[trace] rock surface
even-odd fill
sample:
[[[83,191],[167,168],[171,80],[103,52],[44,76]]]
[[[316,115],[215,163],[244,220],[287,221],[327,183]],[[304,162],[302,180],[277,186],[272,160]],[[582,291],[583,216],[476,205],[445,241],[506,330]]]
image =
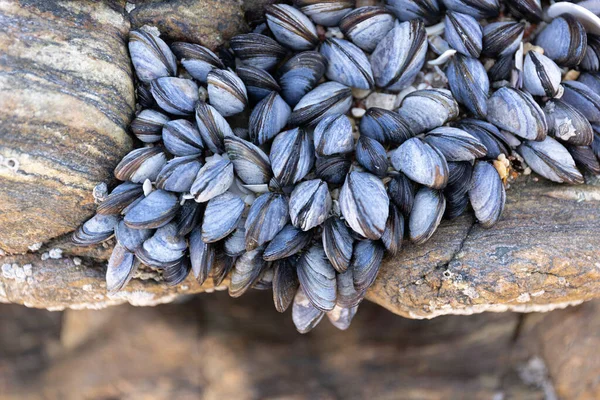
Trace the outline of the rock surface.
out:
[[[131,69],[125,43],[130,24],[124,11],[124,1],[72,2],[39,0],[35,1],[0,1],[0,137],[0,249],[8,253],[26,252],[30,246],[70,232],[95,210],[92,191],[96,184],[109,179],[114,166],[131,147],[131,140],[125,131],[134,110],[134,92]]]
[[[590,186],[570,187],[535,181],[532,177],[520,179],[509,191],[505,213],[498,225],[487,231],[474,223],[472,216],[464,216],[454,221],[444,222],[431,240],[422,246],[407,245],[398,258],[385,260],[375,283],[366,297],[397,314],[411,318],[429,318],[446,314],[469,314],[486,311],[544,311],[580,303],[600,296],[600,187]],[[103,258],[109,253],[99,246],[90,251],[99,258],[82,258],[81,264],[76,266],[67,246],[61,259],[41,260],[39,253],[0,258],[4,273],[0,277],[0,301],[25,304],[31,307],[56,309],[71,308],[99,308],[127,302],[137,305],[152,305],[173,301],[182,295],[212,290],[210,280],[202,287],[190,276],[181,286],[169,287],[156,281],[151,274],[144,274],[144,280],[136,279],[123,291],[109,297],[105,291]],[[31,276],[24,276],[20,269],[31,263]],[[41,252],[49,254],[50,248],[43,248]]]

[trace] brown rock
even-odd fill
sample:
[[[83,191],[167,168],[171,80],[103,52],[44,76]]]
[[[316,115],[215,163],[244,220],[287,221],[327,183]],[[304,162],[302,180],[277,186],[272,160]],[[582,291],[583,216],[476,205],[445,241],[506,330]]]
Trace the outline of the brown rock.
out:
[[[94,211],[92,189],[96,184],[109,178],[115,165],[131,146],[131,140],[125,131],[133,113],[134,95],[130,64],[124,40],[130,26],[123,9],[125,1],[91,2],[41,1],[9,1],[0,3],[0,19],[3,27],[0,31],[0,143],[0,249],[11,253],[28,251],[28,246],[71,232]]]
[[[212,49],[222,44],[236,34],[247,29],[244,18],[243,1],[239,0],[177,0],[173,1],[151,0],[139,4],[131,11],[130,16],[133,30],[146,25],[157,27],[161,31],[161,36],[173,41],[186,41],[201,44]]]

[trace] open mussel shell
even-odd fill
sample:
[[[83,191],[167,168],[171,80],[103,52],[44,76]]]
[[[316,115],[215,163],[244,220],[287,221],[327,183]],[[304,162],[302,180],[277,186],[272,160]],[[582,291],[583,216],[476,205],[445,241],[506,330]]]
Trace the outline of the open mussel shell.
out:
[[[385,188],[381,180],[370,173],[354,171],[348,174],[345,182],[340,192],[339,200],[341,212],[349,226],[356,232],[366,238],[376,240],[380,238],[384,231],[386,222],[388,217],[389,201]]]
[[[548,132],[556,139],[574,146],[588,146],[592,144],[594,134],[590,124],[583,114],[570,105],[559,99],[550,99],[544,107],[544,111],[548,125]]]
[[[468,192],[471,187],[471,182],[473,170],[473,165],[469,162],[448,162],[449,170],[449,180],[448,185],[444,190],[444,196],[446,199],[446,208],[444,216],[449,219],[453,219],[463,214],[466,210],[469,204]]]
[[[415,91],[407,95],[403,100],[398,113],[403,120],[409,125],[409,131],[413,134],[417,134],[429,131],[457,118],[459,114],[459,107],[451,92],[445,89],[425,89]]]
[[[338,217],[330,217],[325,222],[323,228],[322,240],[325,253],[334,268],[340,273],[346,271],[349,265],[352,256],[354,240],[348,228],[342,220]]]
[[[412,134],[407,123],[398,113],[385,109],[374,107],[370,107],[361,119],[360,124],[360,130],[361,136],[369,137],[383,144],[391,143],[394,144],[400,144],[411,137]]]
[[[478,59],[472,58],[457,54],[452,59],[448,65],[446,73],[452,94],[457,101],[465,106],[471,113],[480,118],[484,118],[487,113],[487,102],[490,86],[487,71]]]
[[[196,126],[188,120],[180,119],[171,121],[165,124],[162,130],[162,136],[163,142],[167,150],[173,155],[178,156],[200,155],[204,149],[204,143]]]
[[[156,179],[156,188],[179,193],[183,193],[189,191],[202,165],[196,156],[187,156],[185,157],[176,157],[170,160],[162,169]]]
[[[229,136],[225,138],[224,142],[228,157],[234,165],[235,173],[244,183],[249,185],[264,184],[268,183],[272,176],[270,161],[266,154],[258,147],[250,142],[235,136]]]
[[[347,116],[340,114],[335,114],[323,118],[315,127],[313,135],[317,154],[323,156],[346,153],[351,153],[354,149],[354,142],[352,130],[352,124]]]
[[[484,228],[491,228],[500,218],[505,205],[506,195],[504,185],[498,173],[492,164],[484,161],[480,161],[475,164],[471,182],[471,187],[468,192],[470,201],[478,221]]]
[[[402,214],[406,216],[410,215],[414,201],[414,185],[403,173],[394,173],[391,177],[387,188],[390,199],[398,208]]]
[[[119,217],[116,215],[108,215],[96,214],[75,231],[72,236],[72,242],[77,245],[82,246],[86,246],[100,243],[108,239],[113,236],[115,227],[119,221]]]
[[[591,146],[567,146],[567,149],[573,158],[577,166],[593,175],[600,175],[600,161],[596,154]]]
[[[339,27],[343,34],[357,46],[363,50],[369,53],[373,51],[380,40],[394,27],[395,19],[393,15],[386,8],[379,6],[366,6],[357,8],[344,16],[339,23]]]
[[[132,278],[140,264],[135,255],[120,245],[116,243],[108,262],[106,274],[106,288],[108,293],[114,293],[123,289]]]
[[[498,0],[478,0],[474,1],[466,0],[443,0],[443,3],[448,10],[458,12],[469,15],[478,20],[490,17],[494,17],[498,15],[500,10],[500,5]]]
[[[289,106],[276,91],[272,93],[259,102],[253,110],[250,116],[249,127],[249,135],[255,144],[261,145],[269,141],[277,135],[286,125],[291,114],[291,110]]]
[[[237,259],[233,270],[231,274],[231,281],[229,289],[230,296],[235,297],[239,297],[242,295],[257,282],[267,265],[263,258],[263,248],[260,247],[253,250],[246,252]]]
[[[369,60],[365,54],[359,47],[348,41],[342,39],[332,38],[327,40],[320,46],[320,52],[325,58],[327,62],[327,66],[326,75],[328,79],[338,82],[347,86],[362,89],[371,89],[374,85],[374,81],[373,74]]]
[[[293,185],[309,173],[313,166],[315,158],[313,145],[306,131],[301,128],[294,128],[294,129],[282,132],[276,136],[272,144],[270,154],[270,161],[274,176],[280,185],[284,187]]]
[[[541,0],[506,0],[506,4],[510,13],[516,17],[525,19],[533,23],[541,22],[543,17],[543,13],[541,4]]]
[[[561,100],[567,103],[576,109],[587,118],[590,123],[595,124],[600,123],[600,93],[596,93],[593,89],[578,81],[567,81],[563,83],[564,93]]]
[[[318,309],[322,311],[329,311],[334,308],[336,300],[336,272],[328,260],[321,245],[316,243],[300,255],[297,264],[297,272],[299,281],[311,303]]]
[[[96,211],[99,214],[109,215],[110,214],[118,214],[129,205],[137,199],[143,194],[143,190],[142,185],[129,182],[125,182],[117,186],[106,198],[98,207]]]
[[[542,141],[525,141],[519,146],[517,150],[521,155],[532,170],[549,180],[560,183],[580,184],[584,182],[583,177],[576,167],[574,160],[565,147],[551,137],[547,137]]]
[[[600,69],[600,36],[596,35],[588,34],[587,37],[587,46],[584,57],[580,63],[579,68],[585,71],[594,72],[598,72]]]
[[[282,230],[289,220],[289,212],[287,200],[283,195],[274,193],[266,193],[259,196],[253,203],[250,208],[245,224],[245,237],[246,249],[249,251],[261,246],[270,241]]]
[[[288,258],[275,261],[273,268],[273,279],[272,283],[273,291],[273,298],[276,310],[282,313],[286,311],[293,301],[299,286],[299,283],[296,271],[296,263],[294,258]]]
[[[558,93],[562,77],[560,68],[549,58],[535,51],[529,51],[525,57],[523,68],[523,86],[529,93],[535,96],[542,96],[553,97]]]
[[[424,64],[427,51],[427,36],[423,22],[419,20],[411,20],[398,25],[387,34],[379,43],[371,56],[371,65],[376,85],[388,91],[397,92],[408,86],[412,83]]]
[[[326,82],[321,84],[306,94],[298,103],[294,108],[289,121],[291,125],[297,126],[304,125],[313,125],[317,123],[326,116],[338,114],[345,114],[349,111],[352,104],[352,93],[349,87],[336,82]]]
[[[269,5],[265,7],[265,12],[268,26],[271,31],[278,42],[287,47],[297,51],[308,50],[314,49],[319,43],[316,28],[312,21],[305,15],[297,9],[289,5],[283,4]]]
[[[218,154],[223,153],[225,149],[224,144],[224,138],[230,136],[235,136],[229,124],[216,108],[204,102],[198,102],[195,113],[195,117],[199,132],[202,140],[211,151]]]
[[[410,240],[416,244],[421,244],[426,242],[435,232],[444,214],[446,206],[446,201],[442,191],[431,189],[423,186],[416,194],[412,211],[409,218],[409,232]]]
[[[305,231],[292,225],[288,224],[275,236],[265,249],[263,257],[266,261],[274,261],[286,258],[296,254],[306,247],[310,242],[313,236],[313,234],[309,231]]]
[[[381,240],[389,254],[393,256],[397,255],[401,250],[404,233],[404,227],[405,223],[403,215],[398,210],[394,204],[390,204],[389,214],[385,230],[381,238]]]
[[[449,127],[439,127],[429,132],[424,136],[424,140],[442,153],[447,161],[465,161],[474,160],[482,157],[486,155],[487,151],[486,147],[476,137],[461,129]]]
[[[487,117],[488,121],[500,128],[522,138],[532,140],[541,141],[546,137],[548,128],[545,116],[541,108],[535,101],[530,94],[508,87],[503,87],[494,92],[487,102],[488,113]]]
[[[142,110],[131,123],[130,128],[139,140],[145,143],[151,143],[159,141],[161,138],[161,134],[163,127],[170,120],[167,116],[160,112],[154,110],[150,110]]]
[[[322,157],[317,157],[315,164],[315,172],[318,177],[331,184],[335,185],[339,185],[343,184],[352,164],[350,156],[345,154],[339,154],[337,155]]]
[[[500,154],[510,155],[510,146],[506,141],[501,132],[492,124],[488,122],[470,118],[466,118],[457,123],[456,126],[477,138],[486,148],[486,152],[483,157],[487,159],[493,160],[497,159]]]
[[[353,276],[354,274],[353,268],[349,268],[343,272],[338,273],[337,278],[337,294],[336,305],[343,307],[355,307],[363,300],[366,294],[366,290],[359,291],[355,289]]]
[[[325,314],[324,312],[314,307],[301,285],[295,295],[292,308],[292,319],[296,328],[299,333],[304,334],[309,332],[317,326]]]
[[[332,205],[331,196],[329,192],[327,183],[319,179],[314,179],[298,183],[292,192],[289,201],[289,209],[291,221],[294,226],[304,231],[307,231],[322,224],[327,217]]]
[[[171,223],[161,227],[137,249],[135,253],[142,263],[159,268],[163,268],[174,267],[183,257],[187,248],[187,243],[184,237],[177,236],[177,228],[175,224]]]
[[[354,6],[354,0],[293,0],[295,6],[299,8],[302,12],[310,17],[317,24],[325,26],[336,26],[344,16],[350,12]]]
[[[229,192],[226,192],[213,198],[208,202],[204,213],[204,217],[202,223],[202,240],[208,243],[216,242],[226,237],[236,229],[244,211],[245,207],[245,203],[240,197]]]
[[[574,67],[580,64],[584,57],[587,46],[587,38],[585,29],[581,23],[574,17],[568,14],[566,14],[555,19],[542,30],[536,37],[535,44],[543,48],[546,56],[554,61],[561,67]],[[523,0],[513,0],[517,2]]]
[[[153,191],[130,209],[129,209],[124,218],[125,223],[131,228],[138,229],[152,229],[162,227],[171,221],[175,215],[179,207],[178,199],[176,195],[163,190]]]
[[[198,86],[195,82],[189,79],[185,79],[172,77],[163,77],[152,81],[150,85],[152,94],[160,108],[169,113],[176,115],[191,115],[199,98]]]
[[[500,22],[494,22],[483,27],[482,54],[487,56],[496,57],[501,57],[514,54],[518,49],[523,37],[525,27],[525,23],[521,22],[505,21]]]
[[[440,189],[446,186],[448,178],[448,169],[446,160],[443,154],[434,147],[419,138],[413,138],[406,141],[399,147],[390,153],[390,160],[393,167],[404,174],[412,180],[423,185],[436,189]]]
[[[240,78],[232,70],[218,70],[214,69],[207,74],[207,87],[210,103],[222,116],[227,117],[240,113],[246,108],[248,101],[246,87]]]
[[[214,68],[221,69],[225,69],[225,66],[216,54],[207,48],[197,44],[181,42],[176,42],[171,45],[171,48],[187,72],[195,79],[203,83],[206,83],[208,73]]]
[[[114,170],[114,174],[117,179],[123,181],[129,181],[135,183],[141,183],[148,179],[155,180],[159,172],[166,163],[166,156],[160,147],[142,147],[131,151],[121,160]]]
[[[358,163],[368,171],[379,177],[385,177],[389,166],[386,149],[377,140],[364,136],[360,136],[357,142],[355,156]]]
[[[281,88],[275,79],[267,71],[257,68],[249,66],[241,66],[236,69],[237,74],[243,82],[246,87],[249,99],[255,102],[258,102],[273,92],[280,92]]]
[[[372,284],[374,282],[380,267],[384,253],[384,248],[378,241],[366,240],[360,240],[355,244],[351,264],[349,268],[352,269],[354,286],[357,291],[366,291]]]
[[[439,21],[442,14],[439,0],[386,0],[385,2],[389,10],[393,12],[396,17],[401,21],[408,21],[416,19],[420,19],[427,25],[432,25]]]
[[[158,36],[146,31],[140,30],[130,32],[128,45],[131,58],[137,77],[140,81],[148,83],[158,78],[176,75],[177,68],[177,60],[168,45]]]
[[[478,58],[482,50],[482,43],[483,31],[481,26],[476,19],[469,15],[451,11],[446,13],[444,24],[445,28],[444,35],[445,39],[451,47],[463,55],[471,57]]]
[[[333,326],[340,330],[347,330],[350,326],[352,320],[356,314],[358,307],[346,308],[343,307],[338,304],[337,303],[333,310],[326,313],[329,320]]]
[[[165,267],[162,271],[162,276],[165,283],[170,286],[175,286],[183,282],[187,277],[191,269],[191,265],[188,257],[184,257],[175,264]]]
[[[266,70],[271,70],[284,58],[287,52],[278,42],[267,36],[257,33],[248,33],[234,36],[230,41],[230,46],[237,58],[241,60],[243,64]]]
[[[199,171],[191,187],[190,191],[196,201],[200,203],[206,202],[219,195],[226,192],[231,186],[234,180],[234,168],[233,163],[225,159],[212,159],[205,164]]]
[[[309,92],[316,87],[317,84],[324,75],[327,67],[327,62],[323,56],[319,52],[313,51],[306,51],[297,54],[290,58],[278,71],[278,81],[281,86],[281,94],[284,99],[291,107],[295,107],[300,100]]]
[[[154,232],[150,229],[136,229],[128,227],[122,219],[115,227],[115,237],[119,245],[120,245],[130,252],[135,252],[144,242],[146,240],[152,236]]]
[[[200,227],[196,227],[191,231],[189,238],[189,245],[190,259],[192,270],[197,281],[202,284],[206,281],[213,266],[216,255],[215,243],[208,243],[201,239],[203,235]]]

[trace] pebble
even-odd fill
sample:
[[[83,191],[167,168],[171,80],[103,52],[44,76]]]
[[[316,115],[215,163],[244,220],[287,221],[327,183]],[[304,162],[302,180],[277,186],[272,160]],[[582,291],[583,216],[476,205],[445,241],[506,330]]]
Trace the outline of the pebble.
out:
[[[35,243],[29,246],[28,247],[29,250],[34,251],[34,252],[39,250],[42,246],[43,244],[40,242],[36,243]]]
[[[564,75],[563,80],[564,81],[576,80],[579,77],[580,73],[579,71],[574,70],[570,70]]]
[[[200,86],[198,91],[200,100],[206,102],[206,101],[208,98],[208,93],[206,88],[202,86]]]
[[[366,89],[352,88],[352,94],[355,99],[359,99],[360,100],[366,98],[370,93],[371,95],[372,90],[368,89]]]
[[[351,113],[351,115],[355,118],[362,118],[366,112],[366,110],[362,108],[354,107],[356,108],[352,108]]]
[[[78,266],[82,264],[82,262],[81,258],[77,257],[74,257],[73,260],[74,265]]]
[[[325,37],[330,38],[335,38],[342,39],[345,37],[344,36],[339,27],[329,27],[326,32],[325,35]]]
[[[367,109],[369,108],[376,107],[388,110],[392,110],[396,107],[397,99],[397,95],[393,94],[379,93],[375,92],[372,93],[366,98],[365,103]]]

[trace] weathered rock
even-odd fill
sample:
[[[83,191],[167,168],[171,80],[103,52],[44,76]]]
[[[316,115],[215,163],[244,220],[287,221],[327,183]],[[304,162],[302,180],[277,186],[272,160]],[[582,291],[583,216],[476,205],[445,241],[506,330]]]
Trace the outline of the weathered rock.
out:
[[[157,27],[165,38],[175,41],[187,41],[204,45],[212,49],[222,44],[236,34],[247,29],[244,17],[243,0],[176,0],[172,1],[150,0],[136,5],[136,8],[131,11],[130,16],[132,28],[136,29],[146,25]]]
[[[130,63],[125,43],[129,28],[129,22],[124,11],[125,1],[85,2],[40,1],[0,1],[0,140],[0,249],[11,253],[26,252],[30,246],[70,232],[95,211],[91,189],[98,183],[110,178],[112,169],[132,144],[125,130],[133,114],[134,94]]]

